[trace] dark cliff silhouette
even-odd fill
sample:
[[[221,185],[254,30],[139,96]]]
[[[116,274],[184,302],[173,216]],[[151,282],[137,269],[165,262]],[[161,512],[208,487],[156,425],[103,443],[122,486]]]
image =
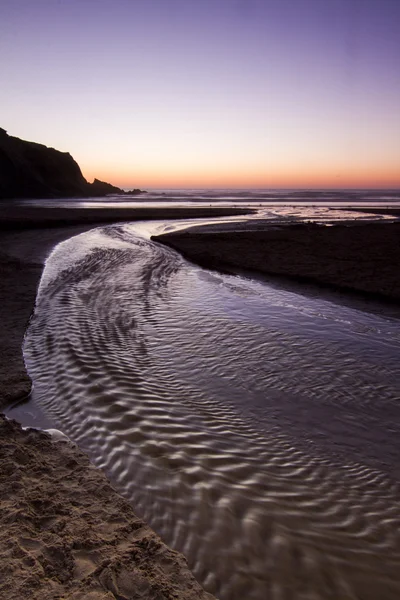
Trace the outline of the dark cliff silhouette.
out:
[[[89,184],[83,176],[79,166],[69,153],[59,151],[41,144],[22,140],[16,137],[9,136],[5,130],[0,128],[0,199],[85,197],[104,196],[111,194],[126,194],[123,190],[108,183],[95,179],[93,183]],[[129,192],[129,194],[140,194],[141,190],[136,189]]]

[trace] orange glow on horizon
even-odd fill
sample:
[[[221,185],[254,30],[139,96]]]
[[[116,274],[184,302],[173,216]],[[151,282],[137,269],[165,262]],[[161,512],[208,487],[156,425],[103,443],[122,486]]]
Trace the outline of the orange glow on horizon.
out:
[[[374,170],[367,168],[320,171],[311,172],[310,170],[304,171],[292,169],[290,173],[283,170],[268,173],[250,172],[246,170],[240,171],[234,168],[230,171],[211,172],[210,170],[193,169],[185,172],[178,172],[174,170],[133,170],[113,169],[108,167],[94,166],[82,170],[88,181],[92,181],[95,177],[122,188],[169,188],[216,189],[220,188],[255,189],[335,189],[357,188],[366,189],[395,189],[400,188],[400,166],[383,170]]]

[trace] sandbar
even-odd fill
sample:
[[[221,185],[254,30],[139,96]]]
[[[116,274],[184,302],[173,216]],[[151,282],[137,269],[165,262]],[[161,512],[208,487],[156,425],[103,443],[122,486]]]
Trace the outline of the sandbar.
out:
[[[395,302],[400,301],[400,222],[378,221],[374,222],[348,221],[329,226],[312,223],[302,223],[288,222],[276,224],[270,221],[249,220],[243,223],[222,223],[217,225],[197,226],[184,230],[153,236],[152,239],[174,248],[190,260],[204,267],[231,272],[235,272],[239,269],[271,276],[321,284],[332,288],[364,293]]]

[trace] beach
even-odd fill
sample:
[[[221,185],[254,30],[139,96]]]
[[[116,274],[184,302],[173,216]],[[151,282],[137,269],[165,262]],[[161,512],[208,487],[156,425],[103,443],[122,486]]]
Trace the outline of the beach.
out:
[[[1,500],[0,573],[0,596],[6,598],[35,598],[43,600],[61,597],[76,600],[103,600],[115,598],[211,598],[194,579],[183,556],[169,549],[153,531],[135,515],[132,507],[110,486],[102,472],[92,466],[86,455],[70,442],[53,440],[50,435],[34,429],[23,430],[20,425],[1,416],[0,421]],[[149,217],[163,218],[158,211],[141,212],[139,216],[127,210],[121,217],[113,211],[92,211],[90,219],[79,217],[77,212],[65,220],[75,224],[66,228],[63,213],[58,216],[56,210],[34,210],[28,219],[25,210],[23,224],[17,220],[18,211],[1,216],[0,282],[0,351],[1,359],[0,382],[0,410],[29,397],[31,381],[26,372],[21,350],[24,334],[34,307],[36,292],[46,257],[57,243],[106,222]],[[194,211],[178,211],[179,215],[189,217]],[[9,229],[14,218],[16,227]]]
[[[0,450],[2,458],[2,527],[0,553],[2,559],[0,591],[4,597],[90,599],[123,598],[211,598],[194,579],[181,555],[169,549],[147,525],[135,516],[134,509],[113,490],[102,473],[91,465],[85,454],[66,440],[55,441],[46,433],[23,429],[17,424],[2,418],[0,424]],[[397,278],[399,259],[399,223],[349,224],[322,228],[312,224],[268,227],[262,224],[204,226],[155,238],[177,249],[194,262],[217,269],[245,269],[253,272],[305,279],[322,284],[375,295],[397,301],[400,296]],[[27,397],[32,384],[25,371],[21,350],[24,333],[34,306],[36,291],[46,257],[57,243],[93,227],[118,220],[115,211],[71,215],[46,209],[24,212],[24,223],[19,222],[16,212],[3,217],[0,256],[1,282],[1,339],[0,408]],[[176,213],[162,209],[151,213],[151,218],[178,218]],[[131,211],[118,215],[122,221],[150,218]],[[182,218],[189,218],[195,214],[185,209],[178,214]]]
[[[197,227],[156,236],[152,238],[177,250],[189,259],[204,267],[235,272],[241,270],[270,276],[314,283],[334,288],[366,293],[397,302],[400,298],[399,266],[400,262],[400,222],[367,222],[349,221],[328,226],[311,223],[298,224],[291,222],[275,225],[270,222],[254,220],[242,224],[228,223]]]
[[[0,265],[1,281],[0,291],[2,335],[0,339],[0,355],[1,359],[0,378],[0,408],[28,395],[30,390],[30,380],[26,374],[20,349],[29,318],[34,306],[36,291],[46,257],[57,243],[97,226],[119,221],[159,219],[200,218],[244,214],[250,212],[244,209],[198,208],[127,209],[101,208],[46,208],[33,206],[25,207],[16,205],[0,207],[0,230],[1,234],[0,255]]]
[[[0,545],[0,593],[2,598],[33,598],[43,600],[58,598],[78,600],[95,600],[139,598],[165,598],[212,599],[210,595],[204,592],[189,571],[184,557],[168,548],[144,522],[136,517],[133,508],[114,491],[101,471],[91,465],[86,455],[69,441],[54,441],[49,434],[30,429],[24,430],[15,422],[0,417],[0,450],[2,467],[0,478],[1,522]]]

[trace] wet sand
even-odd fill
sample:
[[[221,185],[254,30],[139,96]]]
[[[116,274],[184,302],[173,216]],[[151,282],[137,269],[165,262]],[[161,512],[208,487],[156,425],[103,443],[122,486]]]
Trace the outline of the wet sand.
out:
[[[8,421],[0,414],[0,559],[0,598],[12,598],[94,600],[141,598],[211,599],[193,577],[183,556],[169,549],[145,523],[137,518],[131,506],[113,490],[102,473],[91,465],[88,458],[77,447],[65,442],[53,442],[50,435],[31,429],[25,431],[14,421]],[[11,211],[0,216],[1,241],[0,246],[0,409],[29,396],[31,382],[25,370],[21,349],[24,335],[34,305],[36,293],[46,257],[57,243],[108,221],[200,216],[209,216],[209,211],[153,211],[118,214],[113,211],[91,211],[91,219],[85,214],[83,219],[76,213],[65,220],[63,211],[33,210],[17,221],[18,213]]]
[[[0,419],[0,450],[4,480],[1,485],[0,597],[50,599],[59,596],[70,599],[142,598],[210,598],[194,580],[181,556],[167,548],[151,530],[135,516],[131,507],[113,491],[100,471],[93,468],[84,454],[70,444],[52,441],[46,434],[30,430],[24,431],[16,424]],[[210,227],[164,235],[157,239],[175,247],[196,262],[217,268],[244,268],[322,280],[333,285],[365,290],[398,299],[399,224],[381,224],[346,227],[288,226],[275,229],[251,231],[248,224],[241,230],[227,230],[227,226]],[[55,244],[113,217],[110,213],[104,220],[104,213],[83,225],[75,213],[71,222],[77,225],[69,228],[52,213],[43,211],[34,214],[22,224],[15,221],[16,230],[4,231],[16,217],[10,214],[2,220],[0,255],[0,314],[1,338],[0,407],[28,395],[31,383],[25,372],[21,352],[22,339],[34,303],[36,291],[45,258]],[[178,218],[163,209],[152,218]],[[187,218],[194,213],[186,211],[178,216]]]
[[[367,293],[391,300],[400,301],[400,222],[348,222],[328,226],[304,223],[300,224],[284,223],[274,226],[268,221],[249,221],[242,225],[228,223],[219,225],[193,227],[186,230],[151,237],[177,250],[190,260],[205,267],[230,271],[241,269],[276,276],[312,282],[337,288]]]
[[[0,343],[0,410],[5,406],[27,396],[30,391],[31,384],[24,367],[21,350],[23,338],[35,301],[36,291],[46,257],[56,244],[91,228],[112,222],[146,220],[190,218],[205,218],[250,213],[247,209],[201,208],[194,207],[184,208],[170,208],[166,207],[149,209],[81,208],[70,208],[56,207],[46,208],[31,206],[5,205],[0,207],[0,324],[1,328]]]
[[[19,229],[51,227],[62,227],[72,225],[77,225],[103,223],[112,223],[120,221],[199,218],[205,218],[248,214],[255,211],[244,208],[202,207],[123,208],[93,207],[82,208],[78,207],[53,206],[44,208],[40,206],[8,204],[0,207],[0,229]]]
[[[50,229],[36,228],[36,222],[33,222],[33,229],[21,229],[4,231],[0,232],[0,325],[1,329],[0,342],[0,410],[6,406],[29,395],[31,387],[31,382],[25,370],[21,349],[24,335],[34,306],[37,288],[46,258],[56,244],[68,238],[94,227],[95,223],[87,226],[59,227]]]

